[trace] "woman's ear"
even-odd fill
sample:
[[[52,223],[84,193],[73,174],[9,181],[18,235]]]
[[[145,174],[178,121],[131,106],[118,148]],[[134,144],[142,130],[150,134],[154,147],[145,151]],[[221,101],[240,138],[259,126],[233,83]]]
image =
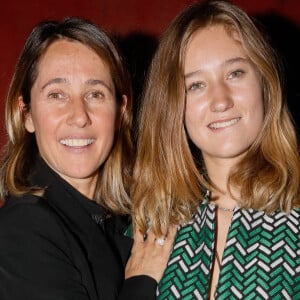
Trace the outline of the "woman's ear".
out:
[[[120,113],[121,111],[121,119],[125,112],[127,104],[127,97],[126,95],[122,95],[122,103]]]
[[[35,128],[32,120],[31,111],[27,109],[25,102],[24,104],[23,97],[21,96],[19,96],[18,100],[20,113],[24,116],[23,121],[24,119],[24,125],[27,131],[31,133],[33,133],[35,130]]]
[[[123,117],[124,117],[124,114],[126,110],[127,104],[127,97],[126,95],[122,95],[122,103],[120,107],[118,119],[117,117],[117,128],[120,130]]]

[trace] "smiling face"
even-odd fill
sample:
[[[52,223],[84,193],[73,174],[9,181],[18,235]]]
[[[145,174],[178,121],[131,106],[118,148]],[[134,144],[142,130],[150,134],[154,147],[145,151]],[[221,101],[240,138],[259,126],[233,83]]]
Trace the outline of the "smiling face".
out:
[[[264,115],[261,82],[260,76],[239,42],[235,39],[220,25],[213,25],[200,30],[194,33],[187,47],[184,69],[186,90],[186,103],[185,124],[188,135],[196,146],[201,150],[206,165],[213,161],[228,159],[235,163],[246,152],[257,137],[262,128]]]
[[[116,102],[114,88],[109,69],[100,57],[91,49],[80,43],[61,40],[50,45],[40,60],[37,70],[37,77],[32,87],[30,109],[26,116],[25,126],[27,130],[35,135],[40,154],[50,167],[87,197],[92,198],[96,184],[99,168],[107,158],[113,145],[115,132],[119,122],[120,111],[125,109],[125,100],[121,109]]]

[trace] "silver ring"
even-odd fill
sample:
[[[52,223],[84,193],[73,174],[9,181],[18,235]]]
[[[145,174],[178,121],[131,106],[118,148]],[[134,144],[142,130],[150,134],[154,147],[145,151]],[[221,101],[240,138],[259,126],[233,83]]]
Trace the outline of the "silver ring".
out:
[[[165,239],[163,238],[158,238],[157,237],[156,242],[158,245],[163,246],[165,242]]]

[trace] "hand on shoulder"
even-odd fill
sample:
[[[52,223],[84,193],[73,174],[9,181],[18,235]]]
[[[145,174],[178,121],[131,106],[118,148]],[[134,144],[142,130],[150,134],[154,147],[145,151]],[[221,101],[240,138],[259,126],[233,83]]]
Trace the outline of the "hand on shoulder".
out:
[[[125,278],[127,278],[139,275],[146,275],[151,277],[155,279],[158,283],[162,276],[167,265],[168,260],[173,247],[173,243],[176,235],[177,230],[177,226],[171,226],[168,233],[166,237],[156,237],[150,229],[147,234],[147,238],[145,240],[143,234],[137,230],[134,230],[134,243],[132,249],[131,255],[127,263],[125,273]]]

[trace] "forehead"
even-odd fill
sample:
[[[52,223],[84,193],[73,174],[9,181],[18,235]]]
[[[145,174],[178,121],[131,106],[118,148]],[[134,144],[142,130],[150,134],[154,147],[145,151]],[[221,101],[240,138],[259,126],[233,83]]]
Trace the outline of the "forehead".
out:
[[[68,40],[64,39],[60,39],[55,41],[48,45],[48,46],[44,51],[39,60],[39,64],[46,61],[47,62],[51,61],[51,58],[55,60],[61,58],[65,59],[67,58],[71,59],[76,57],[86,57],[86,60],[96,60],[104,62],[103,55],[100,56],[95,50],[88,46],[80,42],[76,41]]]
[[[215,50],[226,50],[227,47],[243,48],[242,41],[240,36],[237,32],[230,29],[221,24],[216,24],[214,25],[209,25],[203,28],[196,30],[191,36],[187,44],[187,51],[190,51],[192,49],[198,48],[197,50],[205,49],[206,47],[217,46]]]
[[[73,71],[73,74],[80,74],[84,71],[96,75],[98,74],[102,76],[106,74],[110,76],[110,69],[108,65],[101,55],[91,48],[79,42],[62,39],[53,42],[44,51],[37,63],[35,74],[36,79],[41,76],[46,77],[53,75],[67,74]]]
[[[185,53],[185,68],[189,67],[190,64],[197,63],[205,63],[209,61],[216,60],[225,60],[230,59],[236,56],[244,57],[244,58],[248,57],[247,53],[242,44],[239,36],[236,32],[227,30],[223,25],[216,24],[218,25],[210,25],[199,29],[194,32],[191,36],[187,45]]]

